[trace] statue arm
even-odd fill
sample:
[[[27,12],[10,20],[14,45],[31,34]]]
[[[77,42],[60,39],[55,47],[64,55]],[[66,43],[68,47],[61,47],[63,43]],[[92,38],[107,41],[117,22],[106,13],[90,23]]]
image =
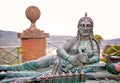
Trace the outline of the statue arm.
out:
[[[99,62],[100,61],[100,57],[99,53],[96,52],[93,54],[94,56],[90,58],[88,63],[92,63]]]
[[[70,55],[69,56],[68,52],[73,45],[74,44],[74,40],[72,39],[70,39],[66,41],[61,47],[56,50],[58,51],[56,51],[58,56],[63,59],[66,60],[67,60],[67,59]]]
[[[57,51],[57,55],[61,58],[65,60],[68,60],[66,59],[70,56],[69,55],[64,48],[58,48]]]
[[[58,55],[57,53],[58,56],[66,61],[67,61],[73,65],[76,58],[77,57],[69,55],[65,49],[61,48],[60,47],[57,51]]]

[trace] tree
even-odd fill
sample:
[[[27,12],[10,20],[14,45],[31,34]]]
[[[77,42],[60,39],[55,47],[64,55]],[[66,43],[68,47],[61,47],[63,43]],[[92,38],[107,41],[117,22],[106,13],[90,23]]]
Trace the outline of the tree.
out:
[[[103,39],[101,35],[95,34],[94,37],[98,42],[100,45],[101,43],[101,42]]]

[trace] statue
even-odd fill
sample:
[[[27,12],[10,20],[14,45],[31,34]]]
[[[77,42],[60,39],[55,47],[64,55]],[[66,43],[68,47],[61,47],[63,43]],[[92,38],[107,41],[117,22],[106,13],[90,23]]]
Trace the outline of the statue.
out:
[[[74,38],[68,39],[61,47],[57,49],[57,55],[52,55],[46,56],[37,60],[30,61],[25,63],[21,65],[13,66],[8,67],[6,70],[9,71],[17,71],[32,70],[40,68],[48,67],[52,64],[53,64],[55,60],[57,60],[56,63],[59,67],[57,68],[61,71],[68,72],[68,70],[73,71],[72,68],[79,67],[81,69],[84,65],[88,64],[87,65],[94,63],[99,62],[100,58],[99,53],[99,48],[98,44],[93,37],[93,22],[91,18],[87,17],[87,12],[85,16],[86,17],[81,18],[78,23],[78,32],[76,37]],[[54,72],[55,74],[55,69]],[[58,56],[58,60],[57,58]],[[55,66],[56,68],[56,65]]]
[[[57,55],[47,55],[39,59],[26,62],[22,64],[14,66],[0,66],[0,70],[6,71],[6,73],[4,76],[4,78],[8,78],[25,77],[40,77],[40,75],[42,80],[45,76],[50,74],[55,75],[61,74],[64,76],[66,76],[62,73],[68,74],[69,72],[73,73],[77,73],[76,72],[84,74],[84,73],[88,73],[88,77],[89,76],[89,72],[93,72],[100,71],[100,67],[102,70],[102,67],[104,68],[105,64],[104,66],[101,66],[95,66],[99,64],[100,58],[100,51],[99,46],[97,42],[93,37],[93,22],[91,18],[87,16],[87,12],[85,15],[85,16],[80,19],[78,23],[78,27],[77,36],[67,40],[65,42],[61,47],[57,49]],[[98,74],[95,74],[91,73],[94,75],[98,76]],[[100,77],[101,79],[101,76]]]
[[[78,71],[75,69],[78,69],[79,72],[81,70],[85,68],[83,67],[88,67],[86,66],[94,63],[99,62],[100,58],[99,46],[97,42],[93,37],[93,22],[91,18],[87,17],[87,12],[85,16],[86,17],[81,18],[78,23],[78,32],[76,37],[71,39],[68,39],[61,47],[57,49],[57,53],[60,58],[59,63],[60,68],[59,66],[60,69],[58,70],[63,70],[61,71],[68,73],[66,72],[71,71],[73,72]]]

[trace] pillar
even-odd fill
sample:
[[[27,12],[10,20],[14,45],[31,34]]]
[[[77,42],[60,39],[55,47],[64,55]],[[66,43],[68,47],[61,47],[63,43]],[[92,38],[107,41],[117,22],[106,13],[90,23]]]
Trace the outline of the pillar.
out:
[[[43,33],[45,32],[41,30],[36,27],[35,23],[39,18],[41,14],[40,9],[35,6],[31,6],[27,8],[25,13],[27,18],[30,20],[31,24],[31,26],[27,29],[22,32],[24,33],[19,33],[17,34],[18,38],[21,38],[22,50],[22,62],[24,62],[32,60],[37,59],[46,55],[46,38],[50,36],[49,35],[48,33]]]

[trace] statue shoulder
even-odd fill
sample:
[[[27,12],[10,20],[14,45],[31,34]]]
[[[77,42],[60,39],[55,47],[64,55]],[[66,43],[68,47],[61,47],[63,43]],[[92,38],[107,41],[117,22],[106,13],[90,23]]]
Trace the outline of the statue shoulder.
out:
[[[67,49],[71,47],[74,43],[76,39],[75,37],[70,37],[70,38],[65,40],[64,42],[60,47],[61,49],[61,47],[65,49]]]
[[[69,37],[71,38],[65,40],[65,43],[72,42],[73,42],[78,38],[73,37]]]

